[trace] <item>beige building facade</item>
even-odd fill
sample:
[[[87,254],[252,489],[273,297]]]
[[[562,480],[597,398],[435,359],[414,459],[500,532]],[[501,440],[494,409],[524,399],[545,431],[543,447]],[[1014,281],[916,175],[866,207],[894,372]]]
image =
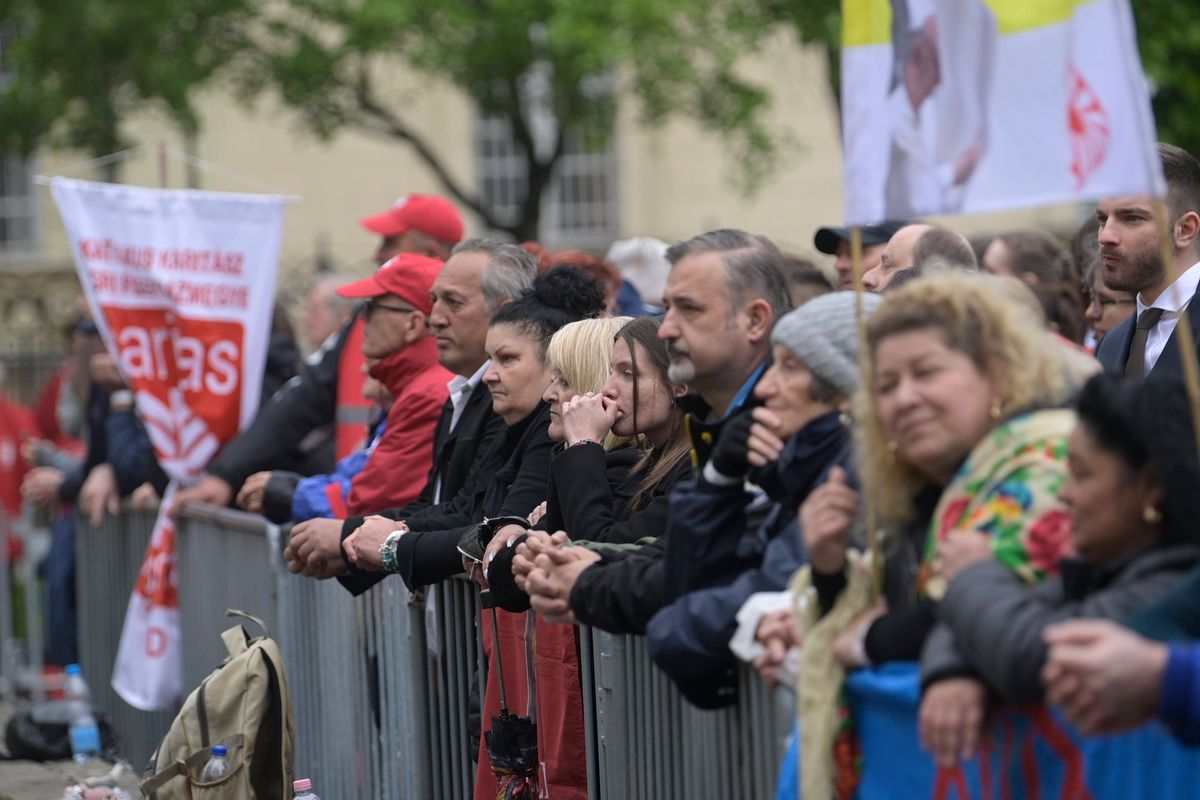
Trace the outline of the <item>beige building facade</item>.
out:
[[[681,118],[653,130],[640,124],[635,102],[622,103],[607,153],[571,155],[563,164],[561,180],[544,214],[543,238],[550,246],[573,246],[602,251],[612,239],[649,235],[673,242],[714,227],[738,226],[769,235],[785,250],[827,264],[829,259],[812,251],[814,228],[840,221],[842,203],[838,114],[821,51],[797,45],[794,35],[782,33],[743,66],[748,76],[772,87],[771,125],[784,139],[776,166],[752,195],[736,189],[736,166],[722,140]],[[294,303],[320,265],[363,275],[372,268],[373,237],[356,224],[361,217],[381,211],[406,192],[446,193],[433,174],[404,143],[345,130],[326,143],[305,132],[293,114],[265,103],[247,111],[224,92],[212,91],[199,100],[204,131],[188,145],[173,127],[150,115],[129,121],[124,132],[143,147],[121,163],[120,180],[135,185],[183,187],[189,183],[213,190],[280,193],[297,197],[287,213],[280,267],[280,294]],[[43,153],[31,162],[6,171],[0,210],[19,222],[0,229],[0,294],[0,358],[12,361],[21,352],[57,350],[61,326],[74,312],[75,281],[65,234],[47,188],[30,180],[36,174],[100,179],[97,169],[71,169],[86,157],[71,153]],[[408,79],[397,65],[393,89],[403,118],[413,123],[453,175],[469,192],[485,186],[496,198],[511,190],[515,173],[504,132],[479,116],[469,100],[451,87]],[[1029,213],[957,219],[951,224],[969,234],[1032,223],[1034,216]],[[1037,224],[1067,231],[1085,213],[1078,208],[1060,208],[1037,214]],[[466,215],[469,235],[485,233],[478,218]],[[189,167],[179,156],[188,151],[205,163]]]

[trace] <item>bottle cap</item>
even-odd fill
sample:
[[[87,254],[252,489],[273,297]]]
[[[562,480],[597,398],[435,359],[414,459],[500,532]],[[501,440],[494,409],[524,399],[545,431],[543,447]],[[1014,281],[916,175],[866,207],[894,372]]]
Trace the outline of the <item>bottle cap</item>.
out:
[[[227,754],[227,750],[226,746],[222,745],[214,745],[211,749],[211,755],[214,757],[220,757],[224,758]]]
[[[65,673],[68,675],[78,675],[82,673],[81,666],[77,663],[68,664],[65,668]]]
[[[293,786],[294,792],[306,792],[311,790],[312,786],[311,779],[304,778],[306,779],[298,779],[294,781]]]

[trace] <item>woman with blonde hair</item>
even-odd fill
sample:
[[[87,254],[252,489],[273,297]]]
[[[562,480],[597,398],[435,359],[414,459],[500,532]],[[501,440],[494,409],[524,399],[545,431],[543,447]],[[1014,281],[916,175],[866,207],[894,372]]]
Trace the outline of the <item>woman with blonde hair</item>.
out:
[[[518,524],[499,528],[484,556],[484,568],[491,593],[499,609],[498,630],[509,706],[527,701],[537,714],[539,771],[536,778],[541,796],[582,800],[587,797],[586,752],[577,629],[572,626],[549,624],[528,610],[530,601],[515,580],[511,563],[517,546],[529,536],[549,538],[543,531],[567,530],[572,538],[600,542],[631,542],[643,536],[658,535],[665,527],[666,493],[675,482],[690,472],[682,416],[672,401],[678,390],[666,382],[667,347],[657,337],[658,322],[650,318],[601,318],[566,325],[550,340],[546,358],[553,377],[542,398],[550,405],[549,436],[559,443],[552,458],[544,513],[529,534]],[[497,711],[496,675],[489,678],[485,710]],[[490,784],[485,778],[482,757],[476,795]],[[615,387],[627,375],[625,394]]]
[[[857,403],[861,492],[839,474],[812,493],[799,512],[810,560],[807,577],[812,596],[809,622],[834,609],[848,582],[847,544],[864,505],[882,542],[882,597],[849,620],[833,643],[836,659],[848,669],[894,660],[916,660],[935,621],[935,603],[945,589],[938,567],[944,550],[964,541],[978,544],[979,538],[955,536],[962,532],[985,532],[990,555],[1031,584],[1053,572],[1070,545],[1070,523],[1057,495],[1066,475],[1066,439],[1074,424],[1074,413],[1066,407],[1097,364],[1046,330],[1035,297],[1016,280],[990,276],[945,274],[913,282],[888,295],[867,324],[866,369]],[[949,730],[977,711],[982,720],[983,693],[947,679],[921,710]],[[760,629],[760,637],[779,653],[778,639],[792,643],[800,636],[791,625],[775,619]]]

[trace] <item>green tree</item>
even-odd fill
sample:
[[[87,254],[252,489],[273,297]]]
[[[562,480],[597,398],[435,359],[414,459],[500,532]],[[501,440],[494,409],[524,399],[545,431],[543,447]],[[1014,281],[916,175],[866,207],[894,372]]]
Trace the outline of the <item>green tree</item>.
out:
[[[456,200],[477,212],[489,227],[506,230],[518,238],[536,238],[541,201],[563,152],[565,131],[576,130],[600,144],[611,130],[618,97],[631,99],[648,125],[685,115],[723,138],[739,160],[738,180],[747,189],[768,172],[777,150],[777,138],[764,121],[769,92],[738,74],[737,61],[756,49],[777,22],[771,13],[740,0],[217,0],[65,0],[56,4],[0,0],[0,29],[16,33],[5,53],[12,77],[0,87],[0,148],[28,152],[40,146],[70,146],[102,155],[127,146],[119,125],[131,112],[150,106],[164,111],[188,133],[200,126],[192,100],[197,90],[215,80],[229,78],[247,104],[265,95],[281,97],[313,133],[326,138],[343,129],[359,129],[406,144],[424,161]],[[388,79],[396,71],[449,83],[474,100],[481,112],[508,120],[516,143],[527,155],[527,193],[516,219],[500,220],[474,187],[461,182],[416,121],[405,115],[406,99]],[[534,120],[547,117],[555,122],[547,128]]]
[[[459,202],[475,211],[488,226],[524,239],[537,237],[541,201],[563,152],[567,130],[581,131],[600,144],[611,130],[618,97],[634,99],[645,123],[658,124],[674,116],[688,116],[723,137],[739,158],[741,183],[749,188],[770,169],[778,141],[762,119],[770,100],[767,91],[738,75],[737,61],[757,47],[776,23],[770,14],[740,0],[349,0],[293,0],[264,22],[256,66],[239,75],[243,97],[254,97],[268,89],[278,92],[313,132],[326,137],[347,126],[407,143]],[[505,119],[527,160],[526,193],[516,219],[501,219],[477,191],[459,180],[404,109],[406,103],[380,78],[391,68],[448,82],[473,99],[481,112]],[[548,130],[534,121],[547,113],[555,123]]]
[[[246,25],[253,16],[245,0],[157,0],[148,3],[131,0],[62,0],[52,3],[23,0],[0,0],[0,152],[30,153],[41,147],[62,147],[82,150],[100,157],[133,144],[121,134],[121,121],[136,111],[152,108],[163,112],[187,134],[195,134],[201,125],[191,100],[194,93],[247,49]],[[115,179],[115,165],[108,174]]]

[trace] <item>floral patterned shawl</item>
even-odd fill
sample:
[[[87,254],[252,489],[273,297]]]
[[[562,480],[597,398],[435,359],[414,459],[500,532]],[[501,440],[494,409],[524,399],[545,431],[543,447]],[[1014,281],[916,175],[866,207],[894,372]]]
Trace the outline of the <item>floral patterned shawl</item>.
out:
[[[1059,559],[1071,554],[1072,521],[1056,496],[1066,477],[1067,437],[1075,423],[1075,413],[1067,409],[1049,409],[1016,416],[998,425],[972,451],[939,499],[931,524],[918,583],[918,592],[935,600],[944,596],[945,579],[932,574],[932,563],[939,543],[957,531],[976,531],[991,534],[996,559],[1010,568],[1027,583],[1036,583],[1057,572]]]

